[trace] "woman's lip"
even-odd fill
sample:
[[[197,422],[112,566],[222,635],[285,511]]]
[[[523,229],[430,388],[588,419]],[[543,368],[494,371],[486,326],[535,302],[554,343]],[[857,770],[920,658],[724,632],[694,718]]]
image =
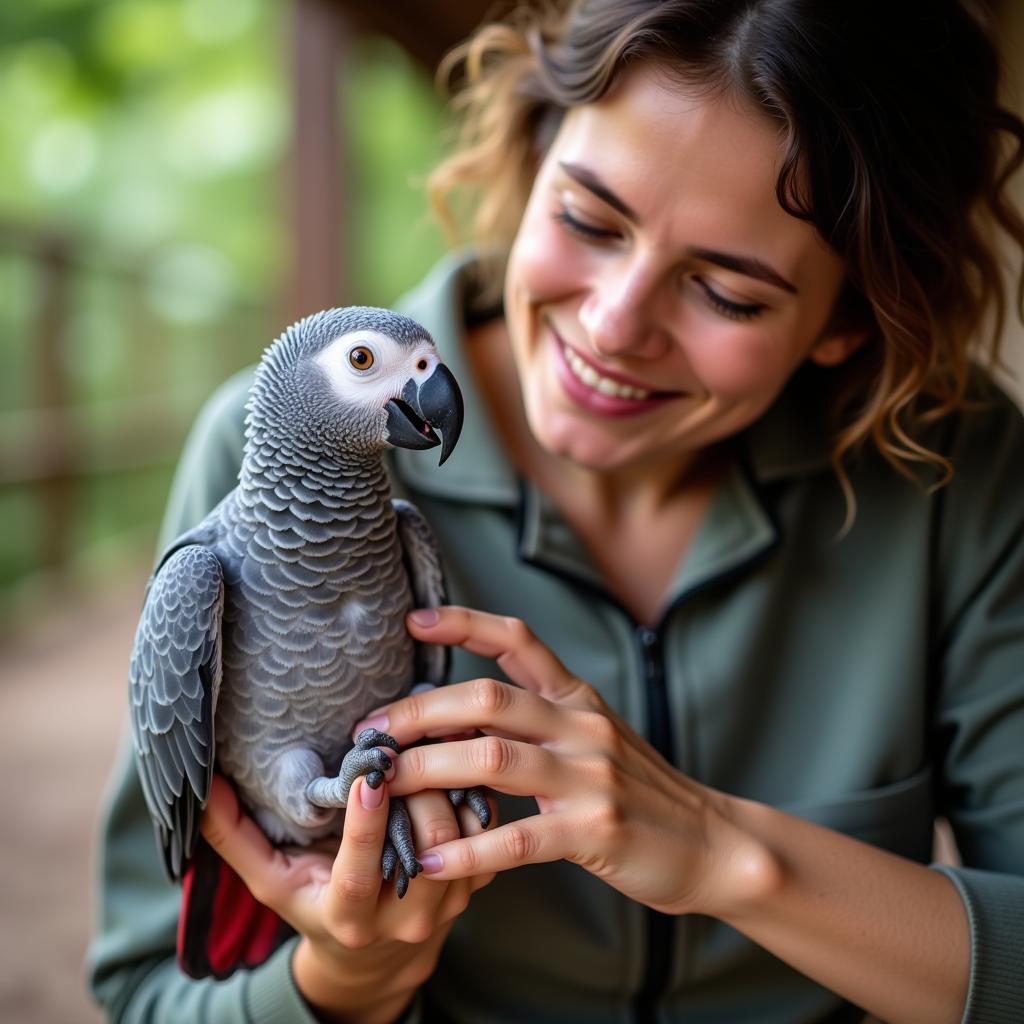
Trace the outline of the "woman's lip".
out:
[[[661,407],[684,393],[657,393],[643,399],[628,399],[605,394],[584,383],[569,366],[563,344],[553,331],[552,344],[555,371],[563,390],[574,403],[593,415],[604,417],[622,417],[636,415]]]
[[[553,326],[551,329],[559,345],[569,349],[579,358],[601,376],[606,377],[620,384],[642,390],[649,393],[653,397],[665,398],[681,396],[685,392],[675,391],[666,391],[653,388],[650,384],[609,369],[598,363],[584,352],[566,342],[566,341]]]

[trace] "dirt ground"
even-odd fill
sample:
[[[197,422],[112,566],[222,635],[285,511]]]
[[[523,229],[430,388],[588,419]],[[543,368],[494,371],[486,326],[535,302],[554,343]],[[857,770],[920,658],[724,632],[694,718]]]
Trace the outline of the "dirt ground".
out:
[[[146,572],[142,568],[96,593],[79,593],[44,617],[8,623],[0,637],[0,862],[4,870],[0,893],[0,1020],[20,1024],[94,1024],[103,1018],[90,999],[84,982],[84,959],[92,912],[94,860],[92,839],[101,793],[114,755],[125,712],[126,666]]]

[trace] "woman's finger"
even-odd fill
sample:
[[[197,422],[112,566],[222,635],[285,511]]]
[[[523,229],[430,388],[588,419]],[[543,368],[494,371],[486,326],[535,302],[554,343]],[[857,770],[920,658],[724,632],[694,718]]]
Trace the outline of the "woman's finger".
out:
[[[415,848],[418,850],[428,848],[457,839],[461,834],[456,812],[446,792],[438,790],[428,790],[405,797],[411,824]]]
[[[437,608],[416,610],[407,617],[407,627],[414,638],[427,642],[459,646],[473,653],[496,659],[502,669],[515,683],[552,701],[570,701],[575,697],[591,691],[589,686],[571,674],[549,648],[540,641],[520,619],[499,616],[459,606],[445,606]]]
[[[495,736],[484,736],[470,740],[449,742],[408,748],[396,758],[396,774],[390,785],[393,795],[403,795],[427,789],[465,788],[471,786],[488,786],[500,792],[544,798],[556,797],[565,789],[566,773],[559,758],[554,753],[536,745]]]
[[[334,928],[336,935],[343,944],[355,947],[365,945],[376,937],[374,918],[382,882],[381,859],[386,832],[388,811],[387,782],[374,790],[368,786],[365,777],[359,777],[352,786],[346,811],[341,842],[332,870],[325,911]]]
[[[514,821],[471,837],[464,838],[421,853],[420,858],[426,877],[441,880],[452,880],[491,874],[527,864],[554,861],[568,856],[573,827],[568,813],[554,812]]]
[[[368,726],[388,732],[402,745],[406,746],[424,737],[449,737],[454,733],[465,733],[471,736],[478,730],[539,743],[553,743],[564,738],[572,728],[566,717],[575,713],[529,691],[492,679],[482,678],[426,691],[401,699],[356,726],[355,733]]]

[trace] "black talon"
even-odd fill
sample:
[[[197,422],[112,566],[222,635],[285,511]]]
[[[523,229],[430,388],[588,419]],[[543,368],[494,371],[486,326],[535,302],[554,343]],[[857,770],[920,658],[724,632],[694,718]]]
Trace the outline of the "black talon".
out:
[[[397,868],[396,887],[396,894],[399,900],[404,898],[408,890],[409,880],[409,876],[406,872],[403,866],[399,863]]]
[[[487,828],[491,820],[491,814],[490,807],[483,790],[478,787],[474,787],[465,791],[465,800],[467,804],[473,811],[476,815],[482,827]]]

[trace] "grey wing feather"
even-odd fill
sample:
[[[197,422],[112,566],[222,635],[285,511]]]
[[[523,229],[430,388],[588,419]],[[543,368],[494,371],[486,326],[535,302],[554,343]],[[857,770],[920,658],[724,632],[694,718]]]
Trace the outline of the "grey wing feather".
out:
[[[398,517],[398,532],[406,567],[412,587],[415,607],[436,607],[448,602],[441,557],[436,540],[427,520],[415,505],[405,500],[395,498],[392,502]],[[439,686],[447,681],[450,665],[450,652],[447,647],[429,644],[417,644],[416,660],[417,682],[428,682]]]
[[[214,712],[221,680],[221,629],[224,601],[223,569],[214,552],[192,543],[172,552],[151,579],[135,639],[129,673],[131,723],[138,771],[146,802],[152,817],[168,875],[175,880],[180,878],[197,836],[201,810],[209,795],[214,763]]]

